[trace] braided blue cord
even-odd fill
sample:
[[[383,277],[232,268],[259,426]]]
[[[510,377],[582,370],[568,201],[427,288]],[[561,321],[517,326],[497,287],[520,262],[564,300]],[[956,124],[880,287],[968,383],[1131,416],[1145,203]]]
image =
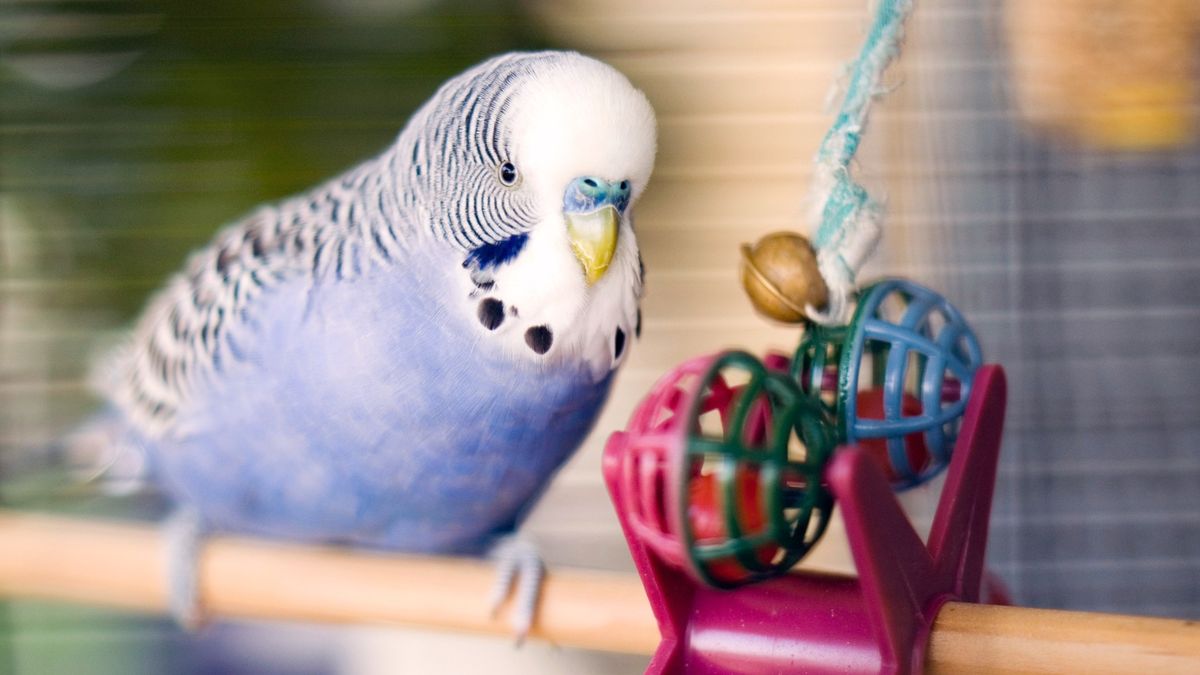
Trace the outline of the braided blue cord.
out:
[[[864,187],[853,180],[849,165],[856,153],[865,129],[870,106],[878,90],[882,73],[899,52],[904,22],[912,9],[912,0],[879,0],[874,20],[859,56],[850,66],[850,78],[834,123],[822,142],[816,157],[813,202],[820,213],[813,239],[821,273],[830,289],[829,305],[821,312],[809,306],[808,315],[822,324],[845,324],[849,318],[849,297],[853,293],[855,275],[873,249],[879,237],[880,205],[871,198]]]

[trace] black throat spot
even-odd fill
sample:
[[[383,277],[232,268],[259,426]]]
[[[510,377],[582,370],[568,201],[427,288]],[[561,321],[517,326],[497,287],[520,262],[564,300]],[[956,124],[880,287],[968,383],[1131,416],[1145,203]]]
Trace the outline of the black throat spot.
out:
[[[489,330],[494,330],[501,325],[504,319],[504,306],[502,302],[494,298],[486,298],[479,303],[477,314],[479,320],[482,325]]]
[[[542,325],[529,328],[526,332],[525,337],[526,344],[537,354],[545,354],[551,348],[553,341],[553,336],[548,326]]]

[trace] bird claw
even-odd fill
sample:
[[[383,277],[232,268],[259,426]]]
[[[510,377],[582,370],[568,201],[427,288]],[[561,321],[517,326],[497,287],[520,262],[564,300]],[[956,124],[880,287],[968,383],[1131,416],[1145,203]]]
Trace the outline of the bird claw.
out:
[[[545,565],[533,542],[513,537],[502,539],[488,554],[496,562],[496,577],[489,598],[492,617],[496,616],[515,588],[515,600],[509,622],[516,639],[516,644],[520,646],[528,635],[535,619],[545,573]]]
[[[198,584],[198,567],[201,542],[204,533],[200,519],[195,512],[187,509],[179,509],[167,519],[164,528],[166,543],[166,570],[168,582],[168,609],[175,622],[185,631],[194,632],[205,624],[206,618],[199,601]]]

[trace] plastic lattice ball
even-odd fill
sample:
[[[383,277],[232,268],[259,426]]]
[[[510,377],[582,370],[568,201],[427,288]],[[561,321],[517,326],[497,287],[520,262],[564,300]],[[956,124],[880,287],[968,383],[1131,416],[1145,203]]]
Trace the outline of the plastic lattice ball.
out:
[[[689,360],[660,380],[636,411],[626,431],[614,434],[608,443],[622,446],[623,452],[608,454],[617,459],[622,508],[637,536],[666,561],[689,570],[697,578],[714,586],[731,587],[782,574],[803,557],[824,532],[832,509],[832,497],[821,483],[824,467],[835,446],[836,430],[828,412],[800,391],[786,372],[771,371],[750,354],[734,351]]]
[[[825,531],[833,500],[821,482],[824,468],[835,446],[836,430],[825,410],[803,395],[784,373],[770,373],[762,363],[748,353],[733,351],[719,355],[700,382],[707,395],[696,400],[689,417],[694,421],[688,441],[682,479],[688,493],[682,501],[684,541],[695,573],[714,586],[735,586],[784,573],[806,554]],[[747,379],[743,385],[730,384],[738,375]],[[706,424],[705,415],[719,417]]]
[[[976,370],[983,363],[978,340],[960,312],[938,293],[907,280],[888,279],[864,288],[850,324],[840,327],[810,326],[793,359],[792,375],[809,398],[819,402],[837,422],[839,443],[858,444],[878,458],[897,490],[915,486],[937,475],[948,464]]]

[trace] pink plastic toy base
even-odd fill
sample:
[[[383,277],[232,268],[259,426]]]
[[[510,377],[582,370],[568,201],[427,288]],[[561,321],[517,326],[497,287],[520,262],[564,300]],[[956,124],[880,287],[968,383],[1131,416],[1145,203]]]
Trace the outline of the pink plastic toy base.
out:
[[[921,673],[928,634],[940,607],[949,599],[978,603],[984,571],[984,555],[1005,407],[1006,386],[1002,368],[992,365],[979,369],[926,547],[901,510],[879,466],[862,450],[844,446],[831,461],[825,475],[843,513],[848,539],[858,571],[858,578],[809,573],[792,574],[732,590],[713,589],[697,582],[674,560],[664,560],[654,545],[647,546],[631,523],[620,476],[628,439],[624,433],[614,433],[605,450],[604,475],[633,557],[659,625],[662,641],[646,672],[652,674],[703,673]]]

